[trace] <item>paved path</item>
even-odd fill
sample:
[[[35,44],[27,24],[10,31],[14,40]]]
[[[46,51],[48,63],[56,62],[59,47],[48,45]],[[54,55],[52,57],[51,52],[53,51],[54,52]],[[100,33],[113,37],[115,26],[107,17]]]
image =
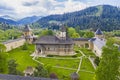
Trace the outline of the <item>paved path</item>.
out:
[[[89,59],[92,64],[92,65],[96,71],[96,66],[97,68],[96,64],[95,64],[93,59],[89,57],[88,59]]]
[[[77,69],[64,67],[56,66],[52,66],[52,67],[65,69],[72,70],[77,70]]]
[[[32,59],[36,62],[40,64],[44,65],[44,63],[41,63],[41,62],[37,60],[33,57]]]
[[[87,57],[91,63],[94,69],[96,69],[96,65],[94,64],[93,60],[90,59],[90,55],[88,58],[81,50],[79,50],[82,55],[83,56]]]
[[[79,71],[91,73],[94,74],[95,72],[83,70],[81,70]]]
[[[79,59],[81,57],[73,58],[64,58],[52,57],[42,57],[40,58],[45,58],[56,59]]]
[[[83,55],[80,59],[80,62],[77,70],[76,72],[77,74],[80,70],[82,62],[82,59]]]

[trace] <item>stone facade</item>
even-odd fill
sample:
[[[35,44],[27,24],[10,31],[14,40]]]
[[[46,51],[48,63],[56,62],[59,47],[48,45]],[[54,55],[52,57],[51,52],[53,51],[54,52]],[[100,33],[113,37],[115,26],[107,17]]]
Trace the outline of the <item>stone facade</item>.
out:
[[[39,55],[58,55],[63,56],[70,55],[74,55],[73,46],[74,45],[65,44],[61,44],[55,45],[57,44],[49,45],[51,44],[46,44],[44,45],[36,45],[37,50],[36,50]]]

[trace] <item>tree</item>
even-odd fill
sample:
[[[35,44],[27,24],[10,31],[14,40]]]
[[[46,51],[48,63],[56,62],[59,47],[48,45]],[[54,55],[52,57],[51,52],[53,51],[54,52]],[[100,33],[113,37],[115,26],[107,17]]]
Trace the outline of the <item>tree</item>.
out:
[[[113,43],[115,41],[111,41],[111,40],[107,42],[107,46],[103,48],[103,51],[101,60],[99,65],[96,71],[96,79],[99,80],[119,80],[120,72],[119,74],[119,69],[120,65],[119,56],[120,52],[118,51],[118,47],[117,47],[110,43]]]
[[[12,74],[15,75],[19,74],[19,70],[18,72],[17,67],[18,65],[15,60],[12,59],[8,61],[8,74]]]
[[[53,31],[51,30],[43,30],[40,35],[41,36],[49,35],[53,35]]]
[[[0,45],[0,53],[5,52],[6,48],[5,45],[1,44]]]
[[[7,62],[6,55],[4,53],[0,53],[0,73],[5,73],[7,69]]]
[[[94,37],[94,33],[90,31],[89,31],[85,32],[85,33],[83,37],[87,38],[91,38]]]
[[[74,28],[68,28],[68,36],[72,38],[79,38],[80,36],[76,31]]]
[[[6,54],[4,53],[6,49],[6,47],[2,44],[0,44],[0,73],[4,73],[6,70],[6,66],[7,66],[6,62],[7,62],[6,58]]]
[[[73,33],[71,37],[74,38],[79,38],[81,36],[77,33]]]
[[[39,64],[35,69],[37,70],[34,72],[34,76],[37,77],[48,77],[48,71],[42,66],[44,65]]]
[[[96,57],[94,61],[94,62],[98,67],[100,62],[100,61],[99,57]]]

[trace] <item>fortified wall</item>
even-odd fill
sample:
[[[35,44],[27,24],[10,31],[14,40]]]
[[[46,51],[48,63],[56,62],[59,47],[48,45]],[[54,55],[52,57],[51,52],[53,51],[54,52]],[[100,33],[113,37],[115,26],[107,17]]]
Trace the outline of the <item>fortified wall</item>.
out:
[[[19,47],[23,45],[24,45],[25,42],[29,42],[27,43],[32,44],[34,36],[33,38],[33,36],[31,28],[27,25],[26,25],[23,31],[24,37],[18,38],[19,39],[10,40],[2,43],[6,46],[6,52],[10,51],[11,50]]]
[[[6,42],[3,42],[3,43],[6,47],[6,52],[10,51],[11,50],[19,47],[23,45],[24,45],[24,44],[26,41],[24,37],[16,39],[13,40],[10,40]]]

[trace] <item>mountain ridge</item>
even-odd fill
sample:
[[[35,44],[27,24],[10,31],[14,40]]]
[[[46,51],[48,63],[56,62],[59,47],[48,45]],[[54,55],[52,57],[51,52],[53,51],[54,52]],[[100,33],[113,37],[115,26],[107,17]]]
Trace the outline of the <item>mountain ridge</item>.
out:
[[[49,22],[52,21],[57,21],[65,24],[71,27],[74,27],[79,26],[80,29],[84,29],[95,28],[93,29],[101,28],[102,30],[111,31],[113,28],[113,26],[115,30],[118,29],[120,29],[120,16],[119,12],[120,14],[120,9],[117,7],[109,5],[97,5],[99,6],[95,6],[84,9],[79,11],[68,13],[67,13],[60,15],[52,15],[44,17],[37,21],[37,23],[39,23],[42,27],[46,27],[50,26]]]
[[[6,23],[12,25],[24,25],[33,23],[40,19],[42,16],[33,16],[25,17],[19,20],[17,20],[7,15],[2,16],[0,18],[0,22]]]

